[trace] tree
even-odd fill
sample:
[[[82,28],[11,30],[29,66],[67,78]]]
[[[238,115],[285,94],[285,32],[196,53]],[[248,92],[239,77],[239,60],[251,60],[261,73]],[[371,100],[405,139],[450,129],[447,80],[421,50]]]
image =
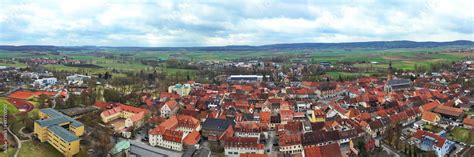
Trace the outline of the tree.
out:
[[[124,95],[117,91],[112,89],[104,89],[104,99],[107,101],[112,102],[116,102],[125,103],[126,99],[125,101]]]
[[[50,98],[49,96],[45,94],[40,94],[42,95],[39,95],[38,99],[38,103],[40,106],[40,108],[44,108],[46,103],[47,103]]]

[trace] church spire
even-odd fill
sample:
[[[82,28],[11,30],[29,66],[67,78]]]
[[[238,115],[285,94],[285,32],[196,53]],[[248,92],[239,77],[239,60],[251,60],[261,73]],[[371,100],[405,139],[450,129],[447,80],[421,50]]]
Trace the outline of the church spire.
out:
[[[387,76],[387,80],[392,80],[393,78],[393,69],[391,59],[389,62],[389,65],[387,73],[388,73]]]

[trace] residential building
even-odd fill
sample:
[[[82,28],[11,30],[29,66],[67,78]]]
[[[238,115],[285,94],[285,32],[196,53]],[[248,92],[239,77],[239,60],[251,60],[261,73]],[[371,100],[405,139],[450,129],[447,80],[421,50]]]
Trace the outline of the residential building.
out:
[[[174,115],[153,129],[149,131],[149,142],[151,146],[158,146],[178,151],[182,151],[185,145],[196,145],[199,140],[200,135],[199,132],[201,129],[200,121],[193,117],[185,115]]]
[[[167,118],[175,114],[176,114],[177,111],[179,107],[177,101],[176,102],[173,98],[172,100],[169,100],[161,107],[160,112],[161,112],[160,116],[164,118]]]
[[[249,137],[229,137],[224,139],[224,154],[229,157],[237,157],[241,155],[239,154],[264,154],[264,144],[260,144],[257,138]]]
[[[434,151],[438,157],[443,157],[448,154],[451,149],[453,148],[454,144],[454,142],[448,140],[440,135],[436,134],[426,131],[421,130],[417,130],[414,134],[413,137],[415,138],[415,142],[417,147],[424,151]]]

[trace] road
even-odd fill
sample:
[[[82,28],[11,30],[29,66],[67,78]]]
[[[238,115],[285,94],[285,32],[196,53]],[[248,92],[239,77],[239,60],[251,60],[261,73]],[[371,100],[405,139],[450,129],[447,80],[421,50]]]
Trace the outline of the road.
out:
[[[383,150],[387,151],[389,154],[390,155],[394,156],[395,157],[405,157],[405,155],[401,153],[398,152],[398,151],[387,145],[382,142],[381,141],[381,145],[383,149]]]
[[[273,144],[275,139],[276,133],[275,131],[269,131],[268,134],[268,139],[265,146],[265,153],[271,154],[271,153],[273,150]],[[270,152],[267,151],[269,150]]]
[[[17,136],[17,135],[14,134],[10,129],[10,127],[8,127],[7,130],[11,135],[12,133],[13,138],[14,137],[18,144],[18,147],[16,149],[16,153],[15,151],[14,157],[17,157],[19,153],[22,146],[22,142],[20,140]]]

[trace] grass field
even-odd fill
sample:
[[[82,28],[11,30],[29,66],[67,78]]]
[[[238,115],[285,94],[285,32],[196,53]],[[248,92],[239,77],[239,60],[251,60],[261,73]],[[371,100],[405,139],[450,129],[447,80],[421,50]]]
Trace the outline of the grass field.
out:
[[[465,128],[457,127],[448,133],[448,138],[456,141],[463,142],[467,144],[474,144],[474,130],[470,130]]]
[[[30,141],[22,143],[22,147],[20,150],[19,156],[24,157],[62,157],[63,155],[52,146],[47,143],[41,143],[37,141]]]
[[[13,105],[6,100],[4,99],[6,98],[0,98],[0,108],[2,111],[2,115],[3,113],[3,108],[6,104],[7,108],[9,114],[13,114],[18,112],[18,109]]]
[[[10,147],[9,147],[6,152],[2,152],[0,153],[0,157],[13,157],[14,154],[16,150],[16,148]]]

